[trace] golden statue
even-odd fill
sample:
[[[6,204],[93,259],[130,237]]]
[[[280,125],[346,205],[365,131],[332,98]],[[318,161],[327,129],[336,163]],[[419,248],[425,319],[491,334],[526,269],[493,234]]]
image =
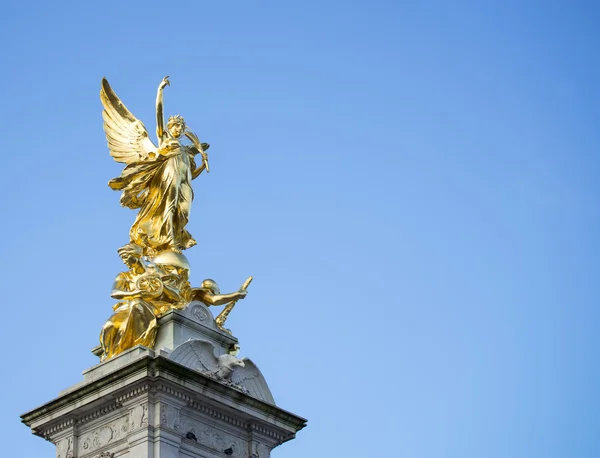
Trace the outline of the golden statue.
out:
[[[170,117],[165,128],[163,114],[163,89],[170,84],[168,77],[164,77],[159,86],[156,103],[158,148],[153,144],[143,123],[133,116],[113,91],[107,80],[103,77],[100,94],[103,107],[104,128],[110,153],[115,160],[127,164],[120,176],[110,181],[109,186],[114,190],[122,191],[121,205],[140,210],[130,230],[130,243],[119,249],[119,254],[129,270],[116,276],[111,296],[119,302],[113,307],[114,313],[101,330],[102,361],[137,345],[153,348],[156,339],[159,317],[172,309],[181,310],[194,299],[209,305],[226,305],[215,321],[219,328],[230,333],[223,325],[237,301],[244,298],[252,277],[248,278],[240,290],[230,294],[221,294],[215,281],[206,279],[199,288],[191,288],[189,281],[189,264],[182,251],[195,245],[196,241],[186,229],[193,197],[191,182],[205,170],[209,172],[207,151],[209,144],[199,142],[198,137],[187,128],[183,118],[178,115]],[[196,167],[195,157],[200,153],[203,165]],[[184,145],[181,141],[183,134],[192,144]]]
[[[225,305],[224,309],[215,319],[217,326],[221,329],[231,334],[230,330],[224,327],[225,321],[238,300],[245,298],[247,294],[247,289],[253,278],[251,275],[238,291],[234,293],[222,295],[218,285],[213,279],[205,279],[202,283],[200,288],[192,288],[190,298],[196,300],[203,302],[206,306],[214,306]]]
[[[130,270],[119,274],[115,279],[111,296],[119,302],[112,308],[115,312],[104,325],[99,338],[103,349],[102,360],[112,357],[139,344],[152,348],[157,334],[157,317],[171,309],[182,309],[188,304],[190,295],[190,286],[188,281],[189,263],[181,253],[170,251],[161,252],[150,263],[143,261],[141,248],[133,243],[119,249],[119,254]]]
[[[197,136],[187,129],[184,119],[178,115],[170,117],[165,130],[163,112],[163,89],[171,83],[166,76],[159,85],[156,103],[158,148],[153,144],[143,123],[133,116],[113,91],[107,80],[103,77],[100,96],[103,106],[104,129],[110,153],[115,160],[127,164],[121,176],[110,181],[109,186],[114,190],[122,191],[121,206],[140,210],[130,231],[130,242],[142,247],[144,255],[152,256],[163,250],[181,251],[195,245],[196,241],[186,229],[193,197],[191,182],[205,170],[209,172],[207,150],[210,146],[199,141]],[[181,140],[182,134],[192,141],[192,145],[182,145]],[[202,157],[202,166],[196,167],[195,157],[199,153]]]
[[[190,268],[188,261],[183,254],[173,251],[162,251],[149,261],[143,260],[141,247],[134,244],[129,244],[119,249],[118,252],[129,271],[119,273],[114,282],[111,297],[120,301],[113,306],[114,313],[104,325],[100,335],[100,341],[103,351],[101,359],[105,360],[137,345],[153,348],[158,330],[157,319],[163,314],[172,309],[182,310],[190,301],[197,300],[209,306],[227,305],[215,321],[220,328],[230,333],[223,325],[227,316],[237,301],[246,297],[247,293],[246,289],[253,277],[249,277],[239,291],[228,294],[221,294],[217,283],[211,279],[204,280],[200,288],[191,288],[188,280]]]

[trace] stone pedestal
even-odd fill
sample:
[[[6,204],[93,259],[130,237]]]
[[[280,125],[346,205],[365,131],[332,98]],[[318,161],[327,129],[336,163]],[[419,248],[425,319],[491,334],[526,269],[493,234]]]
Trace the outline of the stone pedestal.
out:
[[[295,437],[295,433],[305,426],[306,420],[277,407],[263,378],[259,388],[233,386],[201,372],[186,360],[169,358],[180,345],[189,344],[190,340],[201,339],[214,345],[216,355],[223,353],[236,339],[217,328],[209,310],[200,303],[193,303],[181,312],[173,311],[163,317],[155,350],[136,347],[85,371],[83,381],[60,393],[57,398],[23,415],[21,420],[31,428],[33,433],[56,444],[56,458],[210,458],[262,458],[269,457],[273,448]]]

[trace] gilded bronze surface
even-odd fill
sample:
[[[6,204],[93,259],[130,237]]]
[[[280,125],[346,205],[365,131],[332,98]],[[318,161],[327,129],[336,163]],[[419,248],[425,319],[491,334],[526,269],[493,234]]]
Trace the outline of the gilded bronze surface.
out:
[[[233,309],[239,298],[233,300],[225,306],[221,313],[214,319],[219,328],[223,329],[230,333],[232,332],[224,327],[225,322],[230,313]],[[245,292],[252,281],[254,277],[249,276],[242,286],[239,291],[241,292]]]
[[[102,360],[109,358],[137,345],[143,345],[151,348],[154,344],[157,331],[157,317],[171,309],[183,309],[189,300],[191,290],[188,280],[189,265],[182,254],[175,252],[162,252],[151,262],[143,261],[141,248],[133,243],[119,249],[119,253],[129,270],[118,274],[114,282],[111,297],[119,302],[113,306],[114,313],[105,324],[101,332],[100,339],[103,350]]]
[[[210,172],[207,152],[208,144],[203,142],[188,128],[182,115],[170,116],[165,126],[163,98],[163,91],[170,83],[167,76],[159,84],[156,101],[156,115],[158,147],[152,142],[143,123],[132,114],[114,92],[106,79],[102,79],[100,95],[103,107],[104,130],[111,156],[118,162],[124,163],[125,167],[119,177],[110,180],[109,185],[113,190],[121,191],[121,206],[139,210],[129,233],[129,244],[119,249],[119,254],[129,270],[116,275],[111,296],[119,302],[113,307],[114,313],[104,325],[100,337],[103,361],[137,345],[153,347],[158,329],[157,318],[171,309],[184,309],[191,300],[199,300],[208,305],[227,305],[216,320],[218,327],[228,332],[223,325],[236,302],[246,296],[246,289],[253,277],[248,278],[240,290],[230,294],[221,294],[214,280],[206,279],[200,288],[191,288],[189,281],[189,264],[182,251],[196,245],[196,241],[186,229],[193,199],[192,181],[204,171]],[[202,164],[197,167],[196,158],[200,154]],[[189,144],[182,143],[185,137],[189,140]]]
[[[200,143],[197,136],[187,128],[183,117],[176,115],[169,118],[165,128],[163,112],[163,90],[169,83],[168,77],[164,77],[158,88],[156,107],[158,147],[153,144],[143,123],[133,116],[113,91],[107,80],[103,78],[100,96],[103,104],[104,127],[110,153],[116,161],[127,164],[120,176],[110,181],[109,186],[114,190],[122,191],[121,205],[133,209],[139,209],[136,219],[130,230],[130,242],[142,246],[144,255],[152,256],[160,251],[168,249],[181,251],[195,245],[196,241],[185,228],[188,222],[193,198],[192,181],[208,168],[207,144]],[[182,145],[182,134],[192,141],[192,145]],[[197,168],[195,158],[198,153],[202,156],[202,164]]]

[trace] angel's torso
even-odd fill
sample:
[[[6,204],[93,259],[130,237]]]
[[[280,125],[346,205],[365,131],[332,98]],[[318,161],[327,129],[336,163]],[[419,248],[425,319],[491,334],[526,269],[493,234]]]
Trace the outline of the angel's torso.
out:
[[[159,143],[160,145],[159,150],[162,151],[174,151],[178,149],[182,150],[182,146],[180,142],[176,139],[172,137],[164,135]]]
[[[188,148],[181,144],[179,140],[169,135],[164,135],[160,140],[158,152],[162,157],[171,158],[177,157],[179,164],[185,168],[191,168],[191,163],[190,159],[193,157]]]

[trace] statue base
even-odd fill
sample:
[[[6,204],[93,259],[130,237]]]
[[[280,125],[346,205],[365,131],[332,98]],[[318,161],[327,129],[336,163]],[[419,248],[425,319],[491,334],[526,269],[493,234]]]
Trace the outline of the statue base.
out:
[[[209,308],[201,302],[197,301],[193,301],[187,305],[185,309],[181,310],[170,310],[158,319],[159,328],[154,348],[169,353],[183,343],[190,339],[199,339],[207,340],[214,344],[217,354],[221,354],[226,353],[229,348],[238,343],[238,339],[221,329],[216,325],[215,320]],[[100,357],[102,353],[102,348],[98,346],[92,349],[93,354]]]
[[[202,303],[191,303],[185,310],[169,312],[159,319],[159,331],[154,351],[139,345],[85,371],[83,381],[60,393],[57,398],[23,415],[21,420],[37,435],[56,444],[56,458],[208,458],[266,458],[273,448],[295,437],[296,432],[306,426],[306,420],[276,406],[266,384],[249,386],[250,390],[240,389],[199,370],[191,362],[191,358],[171,357],[181,353],[173,350],[200,341],[213,345],[215,355],[224,354],[237,339],[217,327],[209,310]]]

